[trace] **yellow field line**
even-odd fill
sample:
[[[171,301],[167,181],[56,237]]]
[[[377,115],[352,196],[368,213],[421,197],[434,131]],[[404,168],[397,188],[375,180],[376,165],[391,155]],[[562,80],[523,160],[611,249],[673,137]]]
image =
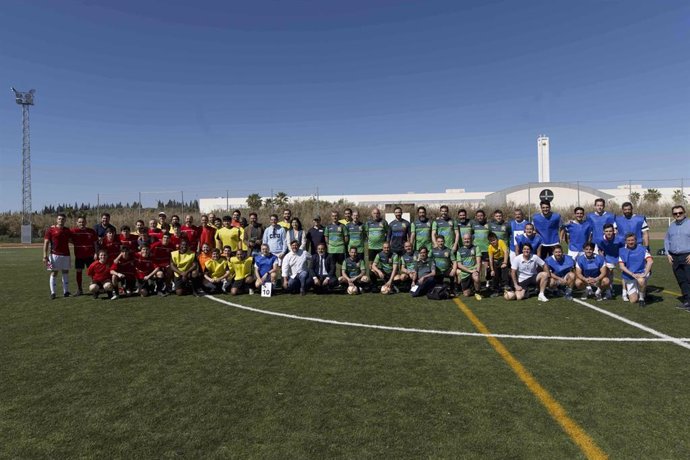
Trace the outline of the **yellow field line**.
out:
[[[599,448],[591,437],[573,420],[567,414],[565,410],[536,379],[507,349],[497,338],[489,335],[487,339],[494,349],[510,367],[518,377],[537,398],[555,420],[572,440],[589,459],[605,459],[609,457]],[[485,334],[492,334],[489,330],[469,308],[460,300],[456,298],[455,302],[462,311],[472,323],[478,332]]]

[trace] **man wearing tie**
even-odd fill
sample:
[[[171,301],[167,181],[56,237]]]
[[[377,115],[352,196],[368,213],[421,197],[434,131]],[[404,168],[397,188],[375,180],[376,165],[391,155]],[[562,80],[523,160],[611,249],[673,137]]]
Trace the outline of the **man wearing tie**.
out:
[[[336,265],[332,255],[326,253],[326,246],[324,243],[320,243],[317,247],[317,253],[312,256],[311,273],[313,281],[315,293],[322,293],[331,291],[337,284],[337,280],[335,273]]]

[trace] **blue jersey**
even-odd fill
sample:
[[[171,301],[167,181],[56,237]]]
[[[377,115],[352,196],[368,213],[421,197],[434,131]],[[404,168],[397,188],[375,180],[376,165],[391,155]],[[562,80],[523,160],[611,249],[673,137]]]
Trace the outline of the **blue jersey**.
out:
[[[392,251],[397,252],[402,251],[404,247],[404,242],[409,240],[411,225],[407,220],[403,219],[399,220],[395,219],[388,224],[387,240],[389,241]]]
[[[538,248],[543,244],[543,240],[541,236],[537,234],[533,234],[531,238],[524,234],[521,234],[517,239],[517,249],[516,254],[522,254],[522,248],[525,244],[529,245],[532,249],[532,254],[536,254]]]
[[[604,258],[597,254],[596,254],[590,259],[583,255],[578,256],[576,262],[578,267],[582,270],[582,274],[586,277],[596,278],[596,277],[600,276],[600,271],[605,263]]]
[[[603,228],[605,224],[615,224],[615,216],[611,213],[605,211],[600,215],[595,212],[589,213],[586,218],[592,225],[593,235],[591,240],[595,241],[603,237]]]
[[[561,226],[561,216],[557,213],[552,213],[547,217],[540,213],[533,216],[533,223],[537,232],[540,234],[543,239],[543,246],[554,246],[560,243],[559,231]]]
[[[258,255],[253,257],[254,261],[254,265],[258,268],[260,276],[264,276],[267,273],[272,269],[274,264],[277,263],[278,259],[275,255],[271,254],[265,257],[262,253]]]
[[[514,252],[515,252],[518,237],[524,234],[524,230],[526,225],[530,222],[524,218],[521,222],[515,220],[511,220],[509,224],[509,249]]]
[[[571,251],[581,252],[585,243],[587,243],[592,237],[592,223],[586,220],[581,223],[575,221],[571,221],[563,226],[564,229],[568,235],[568,249]]]
[[[560,261],[553,256],[547,257],[545,261],[549,267],[552,272],[557,276],[562,278],[574,269],[575,265],[574,259],[568,255],[564,255]]]
[[[630,219],[627,218],[623,215],[619,215],[615,217],[615,222],[618,234],[624,237],[629,233],[633,233],[636,237],[639,244],[642,242],[643,231],[648,231],[648,225],[644,216],[638,215],[632,215]]]
[[[626,268],[635,274],[639,274],[644,273],[647,259],[652,257],[651,256],[644,246],[639,243],[633,250],[626,247],[620,248],[619,262],[622,262]],[[632,280],[633,278],[623,271],[622,278],[628,280]]]
[[[612,264],[618,264],[619,258],[619,252],[621,248],[625,246],[624,238],[619,235],[614,235],[614,237],[611,241],[603,237],[599,239],[594,241],[600,251],[602,251],[606,262]]]

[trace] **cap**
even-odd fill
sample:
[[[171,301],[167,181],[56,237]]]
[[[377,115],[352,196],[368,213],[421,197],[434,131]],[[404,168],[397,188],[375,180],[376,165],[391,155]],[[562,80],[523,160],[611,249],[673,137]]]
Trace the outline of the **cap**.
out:
[[[158,216],[166,216],[167,218],[167,214],[163,211],[162,211],[158,213]]]
[[[312,219],[315,221],[319,221],[321,220],[320,216],[316,216]]]

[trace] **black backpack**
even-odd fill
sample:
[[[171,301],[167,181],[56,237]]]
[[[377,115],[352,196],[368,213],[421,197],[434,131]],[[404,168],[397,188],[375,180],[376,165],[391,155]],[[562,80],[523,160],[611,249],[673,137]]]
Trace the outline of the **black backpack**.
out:
[[[443,285],[434,286],[428,293],[426,297],[430,300],[446,300],[450,298],[447,286]]]

